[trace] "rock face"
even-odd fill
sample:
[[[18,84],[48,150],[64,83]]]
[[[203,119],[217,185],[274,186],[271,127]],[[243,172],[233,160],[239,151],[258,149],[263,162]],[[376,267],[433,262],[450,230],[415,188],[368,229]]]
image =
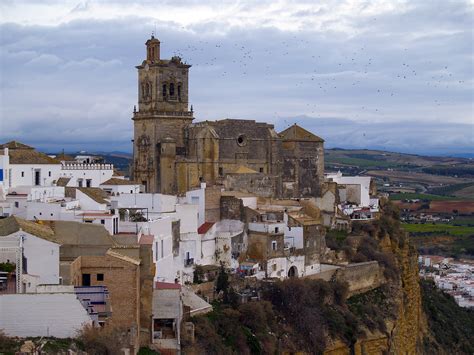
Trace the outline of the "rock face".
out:
[[[406,243],[401,249],[397,247],[393,250],[398,257],[401,272],[400,277],[399,303],[398,316],[393,328],[389,341],[389,349],[390,353],[399,354],[420,354],[422,351],[422,339],[426,329],[426,321],[423,314],[421,300],[416,251]]]
[[[416,250],[406,242],[403,245],[399,246],[397,241],[391,241],[388,235],[381,239],[380,243],[384,251],[391,251],[397,258],[398,266],[400,273],[398,283],[394,283],[390,286],[393,291],[393,297],[396,301],[396,320],[386,320],[387,328],[387,333],[383,334],[379,332],[374,333],[370,333],[363,338],[357,340],[353,346],[352,353],[349,346],[343,343],[338,341],[329,346],[324,353],[326,355],[347,355],[352,354],[359,355],[400,354],[423,354],[422,344],[423,338],[426,331],[426,321],[422,309],[418,271]]]

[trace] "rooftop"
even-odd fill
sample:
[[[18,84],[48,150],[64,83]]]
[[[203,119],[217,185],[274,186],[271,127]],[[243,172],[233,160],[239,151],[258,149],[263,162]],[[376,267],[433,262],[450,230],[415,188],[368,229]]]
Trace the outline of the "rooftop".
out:
[[[60,164],[59,160],[52,158],[45,154],[37,151],[34,148],[16,141],[11,141],[0,145],[0,149],[7,148],[9,149],[10,164]]]
[[[324,140],[323,139],[304,129],[296,124],[294,124],[285,130],[279,133],[280,137],[284,140],[295,141],[305,141],[320,142],[324,142]]]
[[[216,223],[213,222],[204,222],[198,229],[198,234],[206,234],[209,229]]]
[[[106,181],[100,184],[101,186],[104,185],[138,185],[138,183],[133,181],[117,178],[112,177]]]
[[[176,283],[160,282],[156,282],[155,285],[155,289],[160,290],[169,290],[174,289],[179,290],[181,289],[181,285]]]

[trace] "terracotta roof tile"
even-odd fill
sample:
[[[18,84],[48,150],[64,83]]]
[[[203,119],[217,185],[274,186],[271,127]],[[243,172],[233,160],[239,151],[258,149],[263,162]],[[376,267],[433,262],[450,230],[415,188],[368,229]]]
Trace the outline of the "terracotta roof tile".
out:
[[[156,282],[155,285],[155,289],[162,290],[166,290],[166,289],[170,290],[171,289],[175,289],[179,290],[181,289],[181,285],[180,284],[164,282]]]
[[[198,229],[198,234],[206,234],[209,229],[214,225],[214,222],[204,222]]]

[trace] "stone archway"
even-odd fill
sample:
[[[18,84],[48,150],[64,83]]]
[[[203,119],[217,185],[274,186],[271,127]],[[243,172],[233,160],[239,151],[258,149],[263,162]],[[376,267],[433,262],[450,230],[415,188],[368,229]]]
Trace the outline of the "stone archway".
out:
[[[298,277],[298,272],[296,266],[291,266],[289,270],[288,271],[288,277],[291,278]]]

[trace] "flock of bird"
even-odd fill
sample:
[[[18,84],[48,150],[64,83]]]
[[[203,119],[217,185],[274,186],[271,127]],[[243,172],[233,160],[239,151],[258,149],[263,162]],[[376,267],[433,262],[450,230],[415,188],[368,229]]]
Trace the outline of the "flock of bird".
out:
[[[427,73],[430,69],[424,68],[419,57],[410,58],[410,54],[407,48],[400,49],[396,56],[401,62],[396,64],[396,58],[386,57],[380,49],[371,55],[364,45],[354,50],[343,48],[328,48],[327,52],[314,54],[317,49],[311,41],[294,36],[291,40],[270,42],[266,47],[258,46],[251,39],[250,44],[225,42],[199,41],[195,44],[190,44],[176,51],[175,54],[190,62],[195,68],[206,71],[206,75],[218,78],[233,79],[240,75],[250,82],[264,81],[268,84],[273,81],[280,86],[283,81],[286,90],[313,94],[314,100],[307,99],[309,95],[304,95],[307,114],[318,116],[318,102],[322,101],[321,96],[333,94],[337,91],[342,100],[344,95],[350,96],[371,95],[370,102],[359,107],[362,112],[384,115],[383,101],[389,99],[395,99],[399,96],[409,95],[410,86],[423,84],[432,88],[449,88],[453,82],[464,84],[463,80],[453,81],[453,74],[446,65],[431,71],[437,73],[427,77]],[[433,106],[439,106],[446,101],[441,91],[438,96],[433,98]],[[435,68],[435,64],[428,61],[424,65]],[[409,90],[404,93],[405,88]]]

